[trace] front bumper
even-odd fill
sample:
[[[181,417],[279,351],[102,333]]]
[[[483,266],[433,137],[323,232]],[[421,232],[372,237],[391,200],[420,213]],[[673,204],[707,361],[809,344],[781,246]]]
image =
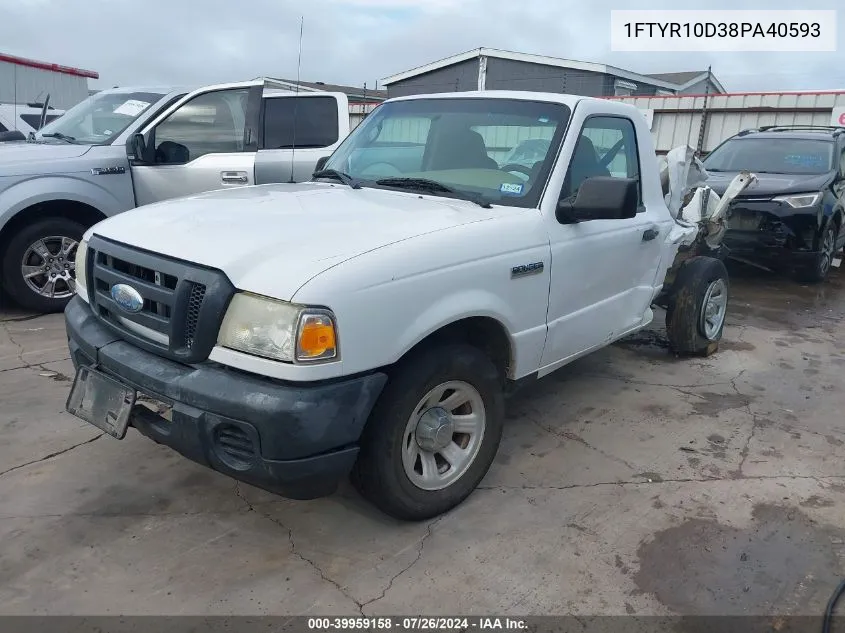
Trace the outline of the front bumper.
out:
[[[817,239],[819,231],[817,209],[801,210],[785,209],[783,204],[767,200],[763,201],[745,200],[738,198],[732,203],[728,219],[728,228],[722,241],[733,256],[760,262],[777,268],[813,265],[819,255]]]
[[[71,356],[75,366],[93,367],[145,395],[171,406],[171,421],[138,404],[133,411],[129,424],[149,438],[173,448],[188,458],[234,478],[293,499],[310,499],[331,494],[351,470],[359,450],[357,444],[365,423],[387,379],[384,373],[374,373],[341,381],[297,384],[268,379],[210,363],[188,366],[166,359],[127,343],[101,322],[81,298],[75,296],[64,312]]]

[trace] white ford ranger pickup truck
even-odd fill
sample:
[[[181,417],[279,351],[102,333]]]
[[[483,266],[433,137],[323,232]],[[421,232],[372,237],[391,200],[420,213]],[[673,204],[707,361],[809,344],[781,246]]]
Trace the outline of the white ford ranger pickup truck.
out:
[[[120,439],[130,428],[224,474],[291,498],[308,499],[331,494],[348,475],[363,495],[392,516],[414,521],[435,516],[459,504],[481,481],[495,457],[505,420],[504,395],[514,386],[540,377],[650,324],[656,305],[666,309],[668,338],[675,353],[708,354],[716,349],[725,320],[730,282],[718,253],[722,208],[706,188],[680,191],[694,162],[689,155],[670,163],[661,176],[647,123],[634,106],[571,95],[493,91],[399,98],[383,103],[324,161],[310,182],[246,187],[160,202],[110,217],[87,230],[77,252],[77,293],[65,310],[69,346],[77,372],[67,404],[68,411]],[[538,153],[530,160],[506,162],[515,147],[534,138]]]

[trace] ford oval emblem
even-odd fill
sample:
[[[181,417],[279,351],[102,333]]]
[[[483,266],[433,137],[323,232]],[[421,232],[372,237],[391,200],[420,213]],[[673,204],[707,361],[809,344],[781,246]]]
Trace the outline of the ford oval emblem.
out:
[[[110,291],[110,295],[117,305],[123,310],[130,313],[138,313],[143,307],[144,300],[139,292],[129,285],[120,283],[113,286]]]

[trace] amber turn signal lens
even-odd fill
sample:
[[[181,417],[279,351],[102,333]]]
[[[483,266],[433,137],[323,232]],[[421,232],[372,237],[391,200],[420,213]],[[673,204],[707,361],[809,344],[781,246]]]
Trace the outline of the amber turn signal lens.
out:
[[[336,357],[336,336],[334,323],[330,317],[326,315],[304,314],[302,319],[299,331],[297,350],[297,360],[306,360],[329,359]]]

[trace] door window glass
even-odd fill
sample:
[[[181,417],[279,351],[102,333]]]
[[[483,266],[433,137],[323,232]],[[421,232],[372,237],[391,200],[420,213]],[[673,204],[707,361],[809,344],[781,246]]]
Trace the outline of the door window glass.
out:
[[[305,148],[322,148],[330,146],[337,142],[339,138],[337,100],[332,97],[280,97],[265,99],[264,142],[264,149],[288,149],[292,147]]]
[[[575,195],[585,179],[598,176],[639,179],[639,160],[633,123],[628,119],[617,117],[593,117],[586,121],[577,142],[568,170],[561,194],[561,200]]]
[[[206,154],[242,152],[245,148],[245,126],[248,89],[218,91],[200,95],[181,106],[166,119],[156,127],[155,135],[156,151],[156,163],[177,164],[190,162]]]

